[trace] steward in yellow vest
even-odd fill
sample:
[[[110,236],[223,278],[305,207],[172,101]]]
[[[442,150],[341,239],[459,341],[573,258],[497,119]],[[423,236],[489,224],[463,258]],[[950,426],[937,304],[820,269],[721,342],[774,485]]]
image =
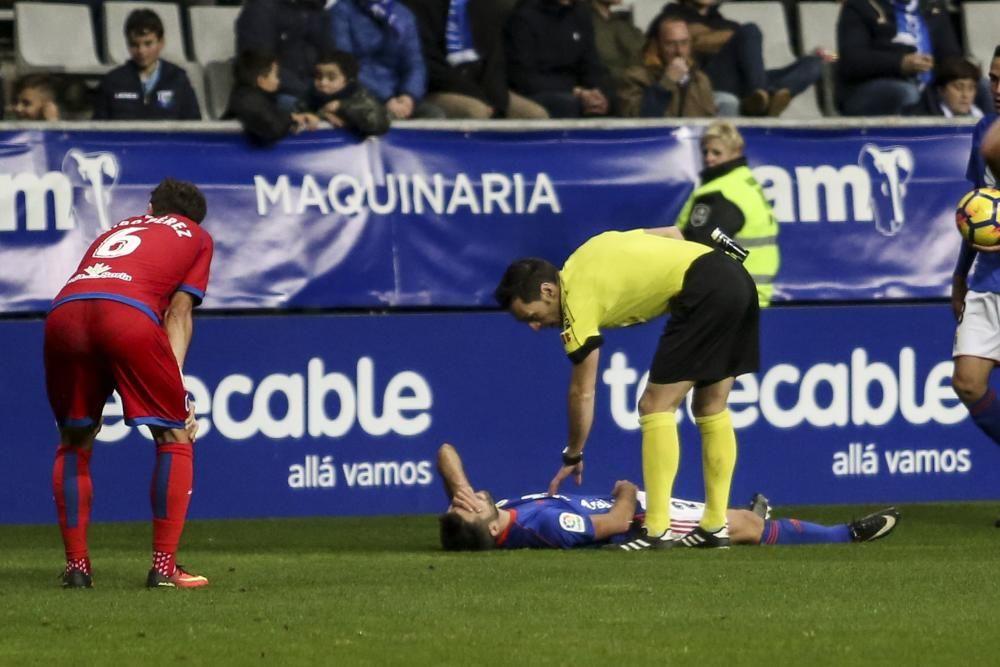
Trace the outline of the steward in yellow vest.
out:
[[[770,303],[774,288],[773,284],[780,265],[780,256],[777,241],[779,228],[769,204],[743,157],[744,140],[735,127],[728,123],[719,121],[709,126],[702,138],[701,145],[705,168],[701,173],[702,183],[693,192],[682,209],[675,223],[687,240],[715,246],[709,235],[717,227],[751,253],[743,264],[757,285],[759,305],[764,308]]]

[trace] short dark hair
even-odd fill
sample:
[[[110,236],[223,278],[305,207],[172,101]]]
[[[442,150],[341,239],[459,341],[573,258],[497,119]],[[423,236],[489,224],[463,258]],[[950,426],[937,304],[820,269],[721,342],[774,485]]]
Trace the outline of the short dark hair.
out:
[[[668,11],[661,11],[657,16],[653,18],[647,27],[645,34],[647,42],[657,42],[661,25],[665,23],[681,23],[689,26],[688,21],[679,15]]]
[[[518,298],[527,303],[537,300],[541,297],[541,284],[547,281],[558,285],[559,275],[558,269],[548,261],[540,258],[529,257],[519,259],[509,265],[494,293],[494,297],[498,305],[504,309],[509,309],[514,298]]]
[[[34,89],[42,91],[55,101],[58,97],[58,93],[55,80],[50,75],[43,73],[32,73],[20,77],[14,82],[12,94],[16,97],[26,90],[30,89]]]
[[[175,213],[183,216],[199,224],[203,221],[207,211],[207,207],[204,195],[197,186],[189,182],[176,180],[172,178],[165,178],[151,193],[149,202],[152,214],[157,216]]]
[[[496,543],[485,520],[475,521],[467,521],[454,512],[448,512],[439,516],[440,538],[442,548],[447,551],[483,551],[495,548]]]
[[[256,87],[258,77],[266,75],[271,68],[278,60],[277,56],[272,52],[261,50],[250,49],[240,52],[236,60],[234,68],[234,75],[237,83],[249,86]]]
[[[1000,58],[1000,45],[997,45],[993,53],[993,59]]]
[[[316,65],[331,64],[337,65],[346,79],[351,82],[358,76],[359,66],[357,59],[351,54],[343,51],[333,50],[321,52],[317,60]]]
[[[124,33],[126,38],[136,35],[141,35],[147,33],[154,33],[158,39],[162,39],[164,34],[164,29],[162,21],[156,12],[145,8],[133,10],[126,19],[124,26]]]
[[[979,67],[964,58],[950,58],[941,62],[935,66],[933,71],[934,77],[934,84],[940,88],[956,80],[970,79],[977,83],[981,76]]]

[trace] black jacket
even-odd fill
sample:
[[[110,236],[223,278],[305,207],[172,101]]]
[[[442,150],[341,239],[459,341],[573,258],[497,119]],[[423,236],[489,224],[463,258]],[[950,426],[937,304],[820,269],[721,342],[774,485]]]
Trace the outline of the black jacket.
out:
[[[236,23],[236,41],[238,53],[248,49],[270,52],[278,58],[280,71],[281,87],[280,91],[304,100],[308,92],[313,76],[313,70],[319,54],[332,48],[332,42],[329,16],[324,9],[324,0],[245,0]]]
[[[180,67],[161,59],[159,80],[150,95],[144,95],[138,68],[132,61],[110,71],[100,81],[94,108],[93,118],[99,120],[201,120],[201,114],[195,94],[185,71]]]
[[[279,108],[276,99],[276,94],[269,94],[254,86],[238,84],[232,91],[226,113],[223,115],[223,119],[237,119],[251,138],[260,143],[270,144],[289,134],[293,126],[291,114]]]
[[[495,0],[469,0],[467,7],[468,17],[474,46],[481,59],[477,62],[454,66],[448,63],[445,37],[450,0],[406,0],[406,5],[411,9],[416,19],[424,58],[428,73],[428,92],[455,93],[480,99],[494,108],[498,117],[506,114],[509,99],[501,17]]]
[[[897,31],[895,11],[891,0],[844,0],[842,5],[837,24],[837,42],[839,57],[837,68],[838,82],[843,85],[859,84],[875,78],[902,78],[901,62],[904,55],[916,51],[912,46],[892,43]],[[962,52],[948,15],[941,0],[921,0],[920,7],[930,35],[934,59],[939,62],[948,58],[962,56]]]
[[[561,5],[555,0],[520,0],[508,21],[506,28],[506,47],[509,81],[512,89],[528,96],[547,91],[570,92],[576,86],[601,89],[609,101],[614,99],[608,72],[601,61],[595,43],[589,5],[585,0],[577,0],[571,5]]]
[[[385,105],[356,81],[352,81],[340,91],[332,95],[323,95],[312,88],[309,97],[309,108],[317,114],[329,102],[337,100],[340,104],[336,113],[345,122],[345,128],[363,136],[380,135],[388,131],[390,123]]]

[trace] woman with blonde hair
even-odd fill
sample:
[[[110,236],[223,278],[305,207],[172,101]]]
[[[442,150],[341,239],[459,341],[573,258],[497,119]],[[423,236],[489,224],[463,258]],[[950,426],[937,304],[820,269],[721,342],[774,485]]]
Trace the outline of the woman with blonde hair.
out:
[[[692,193],[675,222],[687,240],[716,246],[710,235],[717,228],[750,252],[743,265],[753,278],[757,287],[759,306],[769,306],[774,289],[774,280],[780,265],[780,255],[777,243],[779,228],[770,205],[748,166],[744,153],[745,142],[737,128],[729,122],[717,121],[707,127],[701,138],[701,150],[704,167],[701,173],[701,183]]]

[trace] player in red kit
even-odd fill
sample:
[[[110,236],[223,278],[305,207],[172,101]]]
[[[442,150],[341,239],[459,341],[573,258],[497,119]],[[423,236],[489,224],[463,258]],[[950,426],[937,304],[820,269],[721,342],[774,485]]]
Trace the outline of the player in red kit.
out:
[[[87,535],[93,490],[89,468],[94,440],[100,428],[104,403],[116,388],[121,396],[127,425],[147,425],[157,446],[151,492],[153,515],[153,565],[147,579],[147,587],[191,588],[207,585],[208,580],[180,569],[175,560],[192,489],[193,469],[192,445],[197,425],[182,382],[182,367],[192,334],[192,310],[205,296],[214,242],[200,226],[206,212],[205,198],[195,185],[166,178],[152,191],[147,214],[123,220],[95,240],[55,300],[46,319],[44,353],[48,397],[59,426],[60,436],[53,473],[54,494],[67,560],[62,582],[65,588],[89,588],[92,584]]]

